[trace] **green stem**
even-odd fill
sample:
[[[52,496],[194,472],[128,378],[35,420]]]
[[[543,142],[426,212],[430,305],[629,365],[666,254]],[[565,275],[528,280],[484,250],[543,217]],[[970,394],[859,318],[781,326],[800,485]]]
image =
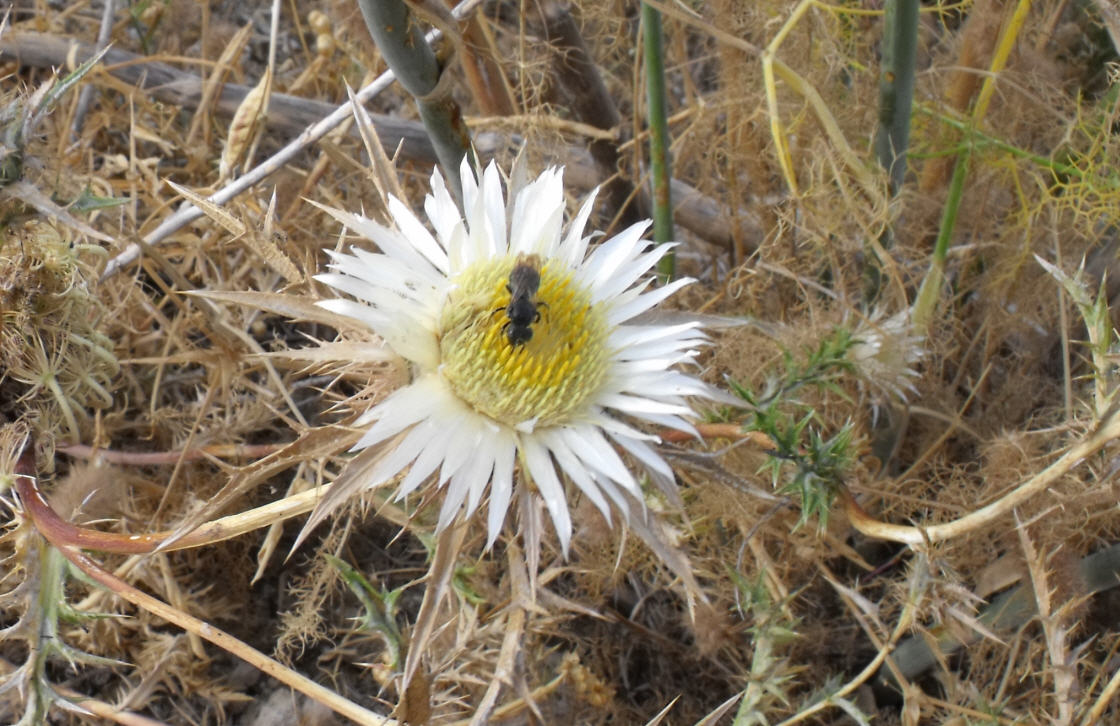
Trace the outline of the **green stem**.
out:
[[[969,122],[960,120],[917,105],[917,110],[936,119],[945,124],[966,134],[966,143],[970,143],[977,148],[989,146],[1002,150],[1018,158],[1030,161],[1057,174],[1079,179],[1084,179],[1086,175],[1081,168],[1055,161],[1049,158],[1035,154],[985,134],[973,128]]]
[[[880,77],[878,126],[874,141],[874,149],[879,163],[888,173],[889,194],[895,200],[890,221],[879,237],[879,246],[868,244],[865,252],[868,263],[864,270],[865,284],[865,299],[869,304],[879,297],[883,280],[882,262],[878,253],[893,246],[894,234],[893,224],[898,214],[898,195],[905,181],[913,99],[918,32],[919,0],[887,0],[885,7]]]
[[[449,84],[439,85],[443,68],[407,5],[399,0],[357,0],[370,34],[386,62],[403,87],[414,97],[421,118],[432,142],[449,187],[461,203],[462,195],[459,174],[459,165],[471,148],[470,135],[463,121],[460,108],[451,96]]]
[[[919,0],[888,0],[885,7],[883,52],[880,79],[880,95],[879,126],[875,141],[875,150],[879,161],[889,174],[891,196],[896,195],[904,182],[913,98],[918,32]]]
[[[958,156],[950,184],[948,197],[944,208],[937,240],[931,257],[930,266],[919,290],[913,309],[913,320],[916,333],[923,336],[927,334],[929,325],[938,301],[944,278],[944,267],[951,239],[953,234],[963,192],[963,188],[971,155],[971,146]]]
[[[666,95],[661,18],[660,12],[644,2],[642,8],[643,37],[646,69],[647,103],[648,122],[650,133],[650,164],[652,180],[654,239],[657,243],[670,242],[674,237],[670,188],[671,176],[671,166],[669,154],[667,99]],[[670,252],[658,262],[658,271],[664,280],[672,279],[675,272],[675,256]]]

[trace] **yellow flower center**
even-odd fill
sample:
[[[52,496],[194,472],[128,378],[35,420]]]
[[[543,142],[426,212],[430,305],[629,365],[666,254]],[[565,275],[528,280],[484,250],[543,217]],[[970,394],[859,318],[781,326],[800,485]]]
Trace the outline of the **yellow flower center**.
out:
[[[573,281],[570,270],[558,270],[546,259],[538,268],[535,258],[509,256],[476,263],[455,277],[456,286],[445,302],[440,317],[441,373],[457,396],[480,412],[510,427],[531,421],[531,426],[553,425],[570,420],[601,387],[609,362],[605,311],[591,304],[590,291]],[[512,272],[515,285],[534,278],[539,273],[539,286],[534,295],[531,284],[510,292]],[[515,268],[527,265],[533,269],[515,272]]]

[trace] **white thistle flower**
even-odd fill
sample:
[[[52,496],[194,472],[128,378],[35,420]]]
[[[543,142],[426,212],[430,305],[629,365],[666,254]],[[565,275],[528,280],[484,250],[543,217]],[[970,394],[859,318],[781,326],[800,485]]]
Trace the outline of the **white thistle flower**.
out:
[[[572,529],[564,477],[589,498],[609,522],[612,506],[626,518],[643,508],[640,486],[618,452],[622,450],[641,463],[661,490],[676,498],[673,471],[649,444],[657,439],[625,422],[620,416],[690,431],[688,396],[706,395],[706,385],[672,368],[693,358],[704,338],[697,323],[658,325],[626,324],[691,281],[682,279],[649,291],[650,271],[669,249],[641,239],[649,223],[636,224],[591,250],[583,229],[592,209],[594,192],[562,234],[565,209],[561,169],[550,169],[504,198],[498,169],[491,163],[479,184],[466,160],[461,168],[465,221],[437,171],[424,207],[435,235],[399,200],[389,199],[395,229],[347,212],[327,209],[340,223],[379,246],[381,252],[332,253],[331,272],[315,278],[355,299],[323,300],[322,307],[363,322],[412,366],[412,380],[358,419],[358,425],[371,425],[354,448],[359,450],[397,438],[360,485],[362,489],[379,488],[406,470],[396,495],[403,498],[436,474],[437,486],[446,488],[437,528],[442,529],[460,516],[471,517],[489,489],[488,547],[497,539],[513,496],[540,493],[566,554]],[[539,289],[527,296],[538,314],[520,326],[510,320],[510,276],[515,266],[531,262],[539,272]],[[515,340],[527,326],[532,337],[524,343]],[[515,479],[515,462],[520,461],[522,476]]]

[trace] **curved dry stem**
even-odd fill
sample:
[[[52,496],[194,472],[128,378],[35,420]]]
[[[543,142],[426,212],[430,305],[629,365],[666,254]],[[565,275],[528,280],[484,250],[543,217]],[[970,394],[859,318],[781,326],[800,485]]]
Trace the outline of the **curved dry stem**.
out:
[[[25,485],[17,485],[24,506],[45,516],[41,521],[37,519],[37,525],[50,530],[52,541],[79,548],[117,554],[146,554],[158,550],[171,551],[195,548],[223,541],[310,512],[330,490],[332,483],[301,492],[256,508],[205,523],[165,547],[163,545],[175,535],[175,531],[135,534],[112,533],[78,526],[57,517],[45,518],[46,512],[54,512],[36,485],[32,482]],[[409,522],[408,513],[387,501],[389,493],[378,493],[374,495],[382,499],[377,504],[378,515],[404,528]]]
[[[25,512],[39,533],[68,560],[95,581],[127,601],[210,642],[335,712],[361,724],[384,726],[396,726],[397,722],[366,709],[285,666],[227,633],[152,596],[141,591],[104,569],[64,535],[76,528],[59,517],[42,496],[35,483],[32,449],[29,447],[20,458],[15,477],[17,490]]]
[[[913,545],[936,542],[954,538],[976,531],[1009,514],[1015,507],[1044,490],[1088,457],[1096,453],[1108,443],[1120,436],[1120,418],[1117,414],[1117,408],[1113,408],[1094,432],[1088,437],[1079,442],[1046,468],[999,499],[956,520],[927,527],[897,525],[880,521],[867,514],[846,489],[841,493],[847,513],[853,526],[864,535]]]
[[[776,57],[777,51],[785,39],[811,7],[818,7],[828,12],[847,12],[847,9],[821,3],[816,0],[803,0],[797,6],[762,53],[762,68],[772,137],[783,175],[793,196],[798,196],[798,188],[791,154],[785,132],[779,116],[775,75],[779,76],[809,104],[822,127],[849,169],[868,193],[876,196],[880,193],[875,184],[874,177],[851,148],[831,111],[815,87]]]

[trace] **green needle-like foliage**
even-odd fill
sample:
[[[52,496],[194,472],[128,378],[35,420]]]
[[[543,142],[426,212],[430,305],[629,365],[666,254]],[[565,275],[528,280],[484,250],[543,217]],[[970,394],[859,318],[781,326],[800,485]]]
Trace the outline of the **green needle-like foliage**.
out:
[[[829,437],[814,426],[818,419],[816,411],[797,400],[795,392],[808,385],[844,396],[838,384],[839,376],[854,369],[847,355],[855,343],[849,330],[837,328],[800,362],[787,352],[783,356],[783,369],[780,374],[770,378],[758,394],[734,382],[730,383],[732,390],[754,408],[752,420],[745,427],[764,434],[775,444],[763,469],[768,472],[774,485],[779,491],[795,495],[802,505],[798,526],[816,517],[824,528],[832,504],[841,487],[844,474],[852,462],[852,425],[847,423]]]

